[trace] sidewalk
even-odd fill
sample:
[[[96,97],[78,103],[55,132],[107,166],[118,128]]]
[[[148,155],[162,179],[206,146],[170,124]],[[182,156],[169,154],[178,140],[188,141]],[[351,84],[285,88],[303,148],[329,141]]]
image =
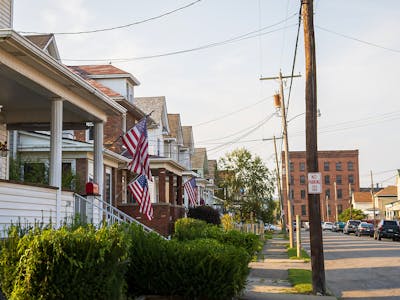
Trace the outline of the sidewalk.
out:
[[[251,268],[246,289],[243,296],[239,297],[240,300],[260,300],[262,299],[277,300],[285,299],[302,300],[322,299],[327,300],[336,300],[336,297],[332,296],[320,296],[297,294],[288,280],[288,269],[311,269],[310,262],[306,263],[301,260],[294,260],[288,259],[286,245],[289,241],[275,236],[272,240],[267,240],[260,256],[264,258],[256,262],[249,263]]]

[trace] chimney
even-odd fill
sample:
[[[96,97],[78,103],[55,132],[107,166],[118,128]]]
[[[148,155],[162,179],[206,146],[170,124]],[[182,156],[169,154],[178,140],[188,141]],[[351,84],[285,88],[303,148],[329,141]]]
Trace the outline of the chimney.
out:
[[[0,0],[0,29],[11,28],[13,27],[13,0]]]

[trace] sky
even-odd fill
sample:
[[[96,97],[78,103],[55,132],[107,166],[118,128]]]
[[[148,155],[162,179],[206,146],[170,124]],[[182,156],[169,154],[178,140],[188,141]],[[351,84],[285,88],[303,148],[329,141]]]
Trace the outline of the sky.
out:
[[[65,1],[43,0],[14,0],[14,30],[21,32],[56,33],[56,40],[63,63],[69,65],[110,63],[134,75],[141,83],[135,90],[135,97],[166,96],[168,113],[180,113],[183,126],[193,126],[196,147],[207,147],[208,159],[218,159],[235,149],[244,147],[262,158],[270,169],[275,167],[273,142],[269,139],[281,136],[281,121],[273,104],[273,95],[280,90],[277,80],[261,81],[260,78],[291,74],[294,58],[300,0],[113,0],[71,0]],[[317,99],[321,115],[318,119],[318,150],[359,150],[359,163],[361,187],[370,187],[370,171],[372,170],[374,182],[384,186],[395,184],[396,169],[400,168],[400,103],[398,94],[400,61],[399,17],[400,0],[314,0],[317,73]],[[305,151],[305,76],[293,79],[288,109],[288,126],[289,150]],[[294,74],[305,74],[303,29],[301,25]],[[120,29],[82,34],[62,34],[115,27],[133,23],[140,23]],[[287,100],[290,81],[286,81],[284,93]],[[278,152],[283,144],[278,140]]]

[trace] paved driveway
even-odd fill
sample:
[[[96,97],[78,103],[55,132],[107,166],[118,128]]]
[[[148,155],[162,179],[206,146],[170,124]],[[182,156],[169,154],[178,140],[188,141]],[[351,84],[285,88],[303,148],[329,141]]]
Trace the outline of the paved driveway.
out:
[[[380,300],[389,300],[400,299],[400,243],[385,239],[378,241],[368,237],[356,237],[353,235],[347,235],[325,231],[323,234],[324,248],[325,268],[327,287],[339,298],[345,300],[365,299]],[[302,232],[302,241],[304,249],[309,250],[309,232]]]

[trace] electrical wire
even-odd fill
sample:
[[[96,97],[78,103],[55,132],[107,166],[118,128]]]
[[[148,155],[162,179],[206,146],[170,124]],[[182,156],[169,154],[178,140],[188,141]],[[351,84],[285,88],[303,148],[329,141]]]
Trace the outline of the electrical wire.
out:
[[[198,3],[203,0],[196,0],[186,5],[159,15],[142,20],[123,25],[113,27],[98,29],[84,31],[68,32],[56,32],[52,34],[59,35],[74,35],[87,34],[96,33],[115,30],[130,27],[132,26],[141,24],[161,18],[174,13],[182,10],[194,5]],[[24,34],[45,34],[43,33],[29,31],[19,31],[19,33]]]
[[[286,110],[288,113],[289,109],[290,101],[292,88],[294,72],[297,54],[298,45],[300,29],[301,25],[302,9],[302,4],[300,4],[300,6],[298,16],[298,25],[296,39],[295,48],[292,66],[290,82],[288,97],[287,102]]]
[[[70,59],[72,58],[61,59],[64,61],[73,61],[96,62],[124,62],[164,57],[196,51],[202,50],[227,44],[244,40],[272,33],[289,28],[295,26],[295,24],[290,25],[280,28],[266,32],[262,32],[262,31],[276,26],[286,21],[287,20],[283,20],[276,23],[265,27],[260,30],[254,30],[250,32],[237,36],[218,42],[214,42],[197,47],[181,50],[174,51],[158,54],[145,56],[141,56],[128,58],[112,58],[90,59]],[[294,14],[287,19],[293,18],[296,14]]]
[[[397,53],[400,53],[400,50],[398,49],[390,48],[383,46],[370,42],[366,41],[353,37],[340,33],[334,31],[317,25],[315,25],[315,27],[326,32],[340,36],[344,38],[352,40],[371,46],[386,50]]]
[[[269,99],[271,99],[274,97],[272,96],[268,96],[270,97],[266,97],[257,102],[244,107],[239,109],[225,114],[216,118],[206,121],[193,125],[191,126],[195,127],[200,126],[214,122],[225,118],[233,115],[239,112],[241,112],[259,104]]]

